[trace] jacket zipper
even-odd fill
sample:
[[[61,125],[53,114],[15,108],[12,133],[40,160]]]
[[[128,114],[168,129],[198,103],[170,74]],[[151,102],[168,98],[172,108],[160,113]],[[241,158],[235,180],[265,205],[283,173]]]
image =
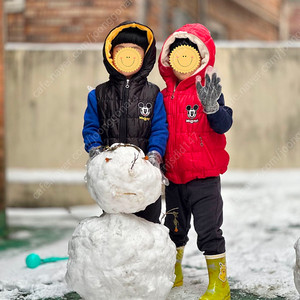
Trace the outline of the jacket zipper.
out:
[[[175,89],[176,89],[175,86],[172,94],[171,97],[172,101],[174,99]]]
[[[204,146],[202,137],[200,135],[200,146],[203,147]]]
[[[200,141],[200,146],[203,147],[204,147],[205,151],[207,154],[210,161],[213,167],[214,165],[215,167],[215,163],[213,158],[209,150],[205,144],[204,145],[203,138],[200,136],[199,135]]]
[[[171,100],[173,103],[174,97],[176,96],[174,96],[176,88],[176,86],[175,84],[173,91],[173,92],[171,96]],[[172,103],[171,107],[172,106],[173,107],[172,110],[175,110],[175,117],[177,114],[177,106]],[[177,132],[177,122],[175,122],[175,132]],[[177,140],[176,135],[174,135],[175,139],[175,145],[177,144]]]
[[[120,109],[121,109],[122,113],[120,120],[120,134],[119,138],[121,143],[126,143],[127,141],[127,118],[128,106],[127,102],[129,97],[129,87],[130,87],[129,83],[129,79],[126,79],[126,83],[123,90],[123,101],[122,101]]]

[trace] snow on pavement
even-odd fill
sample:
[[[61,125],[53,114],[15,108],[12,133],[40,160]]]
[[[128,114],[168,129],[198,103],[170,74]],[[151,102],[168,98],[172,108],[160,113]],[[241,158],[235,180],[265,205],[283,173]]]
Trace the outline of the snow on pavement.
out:
[[[295,255],[294,244],[300,236],[300,190],[299,186],[300,178],[300,170],[263,171],[255,170],[250,172],[238,171],[228,171],[222,178],[223,185],[222,190],[224,205],[224,220],[223,231],[226,239],[228,272],[231,289],[239,289],[267,298],[274,298],[280,295],[284,299],[293,300],[300,299],[293,282],[293,267],[295,263]],[[61,229],[61,238],[40,245],[32,243],[22,247],[5,249],[1,251],[0,262],[0,299],[26,299],[30,300],[61,296],[70,292],[65,283],[64,278],[66,271],[66,261],[46,264],[34,269],[28,269],[25,265],[25,257],[32,252],[39,254],[42,258],[52,256],[66,256],[68,243],[73,230],[81,219],[91,216],[99,215],[101,211],[97,206],[73,207],[69,211],[60,208],[54,209],[31,209],[11,208],[7,209],[8,223],[12,228],[23,227],[14,233],[12,239],[18,240],[34,238],[28,228],[46,227],[48,231]],[[196,300],[205,291],[207,283],[206,264],[203,256],[196,247],[196,234],[192,228],[189,235],[190,240],[186,247],[183,261],[184,269],[185,283],[182,288],[173,289],[168,299]]]

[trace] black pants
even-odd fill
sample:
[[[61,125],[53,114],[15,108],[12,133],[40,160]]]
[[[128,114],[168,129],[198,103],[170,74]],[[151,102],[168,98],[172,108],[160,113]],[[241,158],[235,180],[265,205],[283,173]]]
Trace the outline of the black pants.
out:
[[[161,210],[161,197],[159,197],[157,201],[154,203],[146,207],[146,209],[142,211],[135,213],[136,216],[143,218],[151,222],[156,223],[160,223],[159,216],[160,218]]]
[[[188,233],[191,226],[191,214],[193,214],[195,230],[197,234],[197,245],[200,251],[204,251],[204,255],[211,255],[220,254],[225,252],[225,241],[220,228],[223,221],[223,201],[221,195],[220,177],[211,177],[203,179],[197,179],[184,184],[175,184],[171,182],[165,189],[166,203],[166,211],[172,211],[179,214],[175,217],[171,214],[167,214],[165,224],[170,229],[170,237],[177,247],[184,246],[188,241]]]

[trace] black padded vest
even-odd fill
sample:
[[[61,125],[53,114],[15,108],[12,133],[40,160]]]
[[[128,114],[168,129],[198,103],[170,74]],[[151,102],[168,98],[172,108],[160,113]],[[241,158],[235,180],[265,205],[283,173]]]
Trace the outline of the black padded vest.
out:
[[[100,125],[99,131],[103,144],[109,146],[117,142],[134,144],[142,149],[146,155],[147,152],[148,142],[151,132],[151,123],[156,99],[159,89],[156,85],[150,83],[146,80],[138,81],[133,80],[131,83],[129,80],[117,81],[112,80],[96,86],[97,106]]]
[[[153,116],[154,107],[159,88],[155,85],[148,82],[147,77],[155,64],[156,58],[156,42],[152,30],[146,26],[135,22],[131,22],[127,21],[120,24],[111,30],[104,42],[103,51],[103,62],[110,76],[109,81],[99,85],[96,87],[97,107],[100,126],[99,131],[103,144],[109,146],[115,143],[131,143],[141,148],[146,154],[148,149],[148,140],[151,134],[151,123]],[[142,68],[128,81],[125,76],[118,72],[108,57],[110,54],[112,41],[115,36],[116,32],[128,26],[131,27],[137,27],[148,32],[148,36],[149,46],[145,54]]]

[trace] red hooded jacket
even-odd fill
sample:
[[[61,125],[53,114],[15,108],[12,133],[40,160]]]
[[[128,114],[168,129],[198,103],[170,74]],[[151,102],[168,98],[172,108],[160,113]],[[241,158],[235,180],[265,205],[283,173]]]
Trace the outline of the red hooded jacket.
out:
[[[166,88],[162,91],[166,110],[169,132],[169,138],[165,154],[166,174],[168,179],[177,184],[183,184],[197,178],[203,178],[217,176],[225,172],[229,162],[229,155],[225,150],[226,140],[225,135],[216,132],[212,128],[207,115],[203,112],[203,108],[196,92],[196,76],[201,76],[203,86],[207,66],[213,66],[215,61],[215,44],[208,31],[202,24],[187,24],[182,27],[169,36],[163,45],[159,60],[159,71],[166,83]],[[190,77],[182,81],[176,86],[177,80],[169,64],[169,46],[174,42],[175,38],[188,38],[198,46],[201,57],[201,64],[198,70]]]

